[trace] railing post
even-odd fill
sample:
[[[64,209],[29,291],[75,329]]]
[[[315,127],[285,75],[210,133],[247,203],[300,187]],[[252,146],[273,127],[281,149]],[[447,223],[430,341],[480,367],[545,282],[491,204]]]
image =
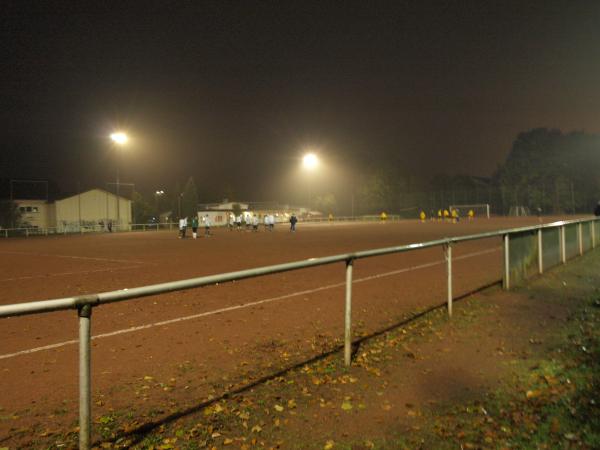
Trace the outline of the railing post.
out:
[[[582,224],[581,221],[578,225],[578,238],[579,250],[579,254],[580,256],[583,255],[583,235]]]
[[[26,237],[30,237],[29,236],[28,228],[25,228],[25,233]]]
[[[452,276],[452,246],[449,241],[444,247],[446,263],[447,271],[447,308],[449,317],[452,317],[453,309],[452,310],[453,305]]]
[[[348,259],[346,262],[346,279],[345,302],[345,325],[344,348],[344,362],[346,367],[349,367],[351,363],[352,326],[351,319],[352,287],[353,259]]]
[[[91,357],[90,353],[91,349],[90,343],[91,337],[91,319],[92,307],[89,305],[83,305],[78,309],[79,323],[79,429],[79,450],[90,450],[91,424]]]
[[[566,248],[565,227],[561,225],[559,234],[560,236],[560,245],[561,257],[561,261],[564,265],[566,262]]]
[[[542,230],[541,228],[537,230],[538,250],[538,268],[539,274],[543,274],[543,245],[542,234]]]
[[[504,237],[504,279],[503,288],[508,291],[510,287],[510,274],[509,269],[510,271],[509,258],[509,234],[505,234]]]

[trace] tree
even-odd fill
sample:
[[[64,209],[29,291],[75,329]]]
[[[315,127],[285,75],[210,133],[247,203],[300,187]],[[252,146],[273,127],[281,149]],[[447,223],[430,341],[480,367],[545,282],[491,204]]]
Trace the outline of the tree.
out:
[[[154,208],[148,201],[143,198],[142,194],[136,191],[134,191],[132,195],[132,199],[133,219],[134,223],[145,223],[154,217]]]
[[[187,182],[184,189],[181,199],[181,213],[182,217],[186,217],[190,218],[197,215],[198,207],[198,198],[197,189],[193,177],[190,177]]]
[[[17,205],[14,201],[8,200],[0,200],[0,227],[5,228],[9,228],[16,227],[20,226],[21,222],[21,214],[19,209]]]
[[[364,176],[357,193],[358,200],[361,206],[361,212],[372,213],[380,212],[385,210],[389,211],[392,206],[394,194],[393,189],[393,184],[388,175],[382,171],[374,171]]]
[[[239,203],[234,203],[232,206],[232,210],[233,214],[237,217],[240,215],[242,211],[241,206]]]
[[[545,211],[554,213],[582,211],[591,211],[600,193],[600,177],[597,172],[600,162],[600,137],[579,132],[564,134],[559,130],[553,129],[540,128],[519,133],[505,162],[494,176],[499,186],[505,213],[510,206],[525,205],[533,209],[540,207]]]
[[[315,200],[315,207],[325,213],[331,213],[335,211],[336,205],[336,196],[332,193],[328,193],[328,194],[317,196]]]

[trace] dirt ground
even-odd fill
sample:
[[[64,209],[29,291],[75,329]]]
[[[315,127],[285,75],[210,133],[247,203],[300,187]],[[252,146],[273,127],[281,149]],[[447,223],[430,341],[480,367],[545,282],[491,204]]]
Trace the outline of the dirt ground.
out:
[[[343,334],[344,264],[332,265],[103,306],[93,311],[92,381],[95,419],[126,408],[155,417],[169,413],[155,406],[169,404],[174,409],[185,409],[203,400],[319,354],[340,344]],[[535,218],[478,220],[457,224],[408,221],[398,223],[300,224],[295,234],[280,225],[275,232],[246,233],[217,229],[211,238],[179,240],[174,232],[153,232],[0,240],[0,305],[114,290],[353,251],[390,246],[537,223]],[[69,311],[42,315],[1,319],[0,366],[2,393],[0,400],[0,447],[20,448],[34,436],[43,437],[74,429],[77,416],[77,312]],[[354,334],[369,334],[397,322],[408,315],[445,301],[445,269],[441,248],[357,261],[354,268],[353,307]],[[501,279],[501,251],[499,238],[458,244],[454,251],[454,291],[455,297]],[[159,382],[160,389],[144,387]],[[443,391],[444,383],[432,383]]]

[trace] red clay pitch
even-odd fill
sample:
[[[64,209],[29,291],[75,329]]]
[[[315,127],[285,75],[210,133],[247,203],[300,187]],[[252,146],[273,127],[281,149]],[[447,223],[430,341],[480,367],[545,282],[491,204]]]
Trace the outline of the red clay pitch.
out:
[[[344,301],[344,264],[336,264],[103,306],[94,309],[92,320],[92,380],[95,417],[126,409],[156,415],[167,414],[164,404],[175,410],[196,404],[209,397],[318,354],[339,344],[343,335]],[[0,245],[0,305],[114,290],[348,252],[397,245],[538,223],[536,218],[467,220],[457,224],[432,222],[299,224],[297,233],[290,233],[286,225],[279,225],[274,232],[239,232],[216,228],[211,238],[177,240],[177,232],[151,232],[1,240]],[[0,446],[24,442],[24,430],[33,428],[33,434],[64,433],[76,426],[78,390],[77,353],[78,322],[76,310],[41,315],[1,319],[0,368],[2,383],[0,406]],[[355,335],[377,331],[411,314],[446,300],[446,276],[441,247],[354,262],[353,319]],[[455,297],[501,278],[502,256],[499,237],[456,245],[454,252],[454,293]]]

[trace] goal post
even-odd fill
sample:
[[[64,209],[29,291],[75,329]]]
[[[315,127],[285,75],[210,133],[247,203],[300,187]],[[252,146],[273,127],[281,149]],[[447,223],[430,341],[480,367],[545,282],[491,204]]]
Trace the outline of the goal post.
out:
[[[488,219],[490,219],[490,204],[457,204],[455,205],[449,205],[450,210],[455,209],[461,210],[464,216],[468,210],[473,210],[476,216],[484,216]]]

